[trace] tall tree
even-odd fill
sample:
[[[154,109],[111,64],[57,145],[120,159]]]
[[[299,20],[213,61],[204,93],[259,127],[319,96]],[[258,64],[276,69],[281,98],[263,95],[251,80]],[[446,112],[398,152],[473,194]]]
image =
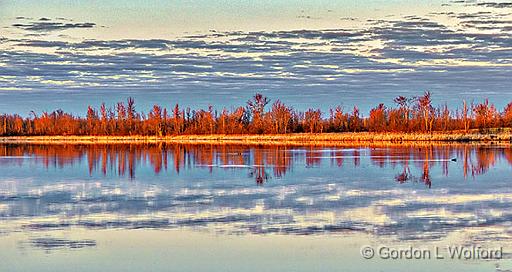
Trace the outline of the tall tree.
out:
[[[263,122],[263,116],[265,111],[265,107],[270,101],[271,100],[259,93],[256,93],[252,99],[247,101],[247,106],[249,110],[249,111],[252,115],[252,131],[255,133],[263,133],[264,129]]]
[[[434,112],[434,108],[432,107],[431,94],[429,91],[425,91],[424,95],[417,98],[417,106],[418,112],[421,117],[423,121],[423,127],[424,131],[432,131],[432,125],[435,119]]]

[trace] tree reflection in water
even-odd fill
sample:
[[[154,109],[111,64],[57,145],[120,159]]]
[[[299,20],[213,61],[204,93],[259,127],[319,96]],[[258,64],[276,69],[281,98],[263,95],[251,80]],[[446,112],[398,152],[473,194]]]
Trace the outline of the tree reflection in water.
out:
[[[352,160],[354,168],[361,167],[361,157],[368,156],[372,165],[381,168],[389,166],[402,168],[395,176],[395,180],[401,184],[408,182],[422,182],[428,187],[432,187],[431,170],[432,166],[441,166],[443,175],[448,176],[450,163],[462,163],[464,177],[483,175],[502,158],[512,165],[512,150],[509,146],[500,148],[485,146],[463,145],[439,145],[376,147],[355,147],[351,146],[331,148],[324,147],[262,146],[218,145],[138,144],[96,145],[10,145],[0,145],[0,158],[10,157],[10,160],[0,160],[0,164],[23,164],[26,159],[31,158],[42,164],[47,168],[59,168],[80,163],[85,160],[90,175],[94,174],[126,176],[134,180],[138,166],[149,164],[156,175],[162,172],[174,171],[178,175],[183,168],[202,167],[207,168],[211,172],[215,168],[246,168],[249,176],[253,178],[257,184],[262,185],[273,177],[279,178],[285,176],[294,164],[303,164],[307,167],[319,167],[326,161],[339,168],[348,167],[343,162]],[[413,175],[411,165],[423,170],[418,176]]]

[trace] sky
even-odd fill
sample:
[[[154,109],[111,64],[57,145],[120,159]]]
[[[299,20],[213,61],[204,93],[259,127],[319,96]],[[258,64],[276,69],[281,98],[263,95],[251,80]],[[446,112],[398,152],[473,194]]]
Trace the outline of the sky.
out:
[[[135,98],[139,110],[147,110],[155,103],[170,107],[176,103],[195,108],[211,105],[220,109],[242,104],[257,91],[302,110],[319,106],[323,111],[341,104],[348,111],[356,104],[365,112],[382,101],[391,107],[393,98],[399,95],[416,96],[427,90],[431,91],[437,106],[446,103],[453,107],[461,106],[462,99],[478,102],[488,98],[500,108],[512,100],[512,90],[509,78],[512,74],[512,1],[445,0],[441,1],[396,0],[352,1],[295,0],[223,1],[190,0],[186,1],[93,1],[89,0],[11,1],[0,0],[0,112],[27,114],[31,111],[49,111],[59,108],[82,115],[88,106],[125,100],[130,96]]]

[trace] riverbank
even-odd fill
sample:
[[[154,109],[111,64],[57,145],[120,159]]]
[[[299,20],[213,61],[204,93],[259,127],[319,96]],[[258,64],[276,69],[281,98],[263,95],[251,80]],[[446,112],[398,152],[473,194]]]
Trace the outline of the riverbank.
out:
[[[404,144],[417,142],[420,143],[450,143],[448,142],[459,143],[469,142],[476,143],[512,143],[512,134],[510,130],[504,132],[483,134],[476,132],[464,133],[460,132],[423,134],[413,133],[370,133],[366,132],[354,133],[333,133],[311,134],[290,134],[268,135],[186,135],[159,137],[153,136],[31,136],[9,137],[0,137],[0,143],[9,144],[137,144],[160,143],[193,144],[228,144],[251,145],[342,145],[350,143],[383,143]]]

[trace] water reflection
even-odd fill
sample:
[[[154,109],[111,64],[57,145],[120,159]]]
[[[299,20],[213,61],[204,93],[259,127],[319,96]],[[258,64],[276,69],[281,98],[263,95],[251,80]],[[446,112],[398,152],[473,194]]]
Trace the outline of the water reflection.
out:
[[[326,235],[334,233],[361,232],[402,241],[419,240],[423,241],[443,239],[452,232],[471,229],[468,239],[475,241],[512,239],[512,190],[510,186],[512,170],[512,151],[511,147],[465,145],[376,147],[322,147],[195,145],[0,145],[0,234],[19,230],[31,233],[46,230],[59,230],[79,227],[91,229],[158,229],[181,228],[204,229],[228,233],[248,233],[313,234]],[[35,247],[54,248],[93,247],[93,242],[50,240],[36,237],[29,243]]]
[[[301,148],[282,146],[253,147],[249,146],[215,145],[171,145],[162,144],[158,145],[0,145],[0,166],[14,164],[22,167],[27,160],[33,160],[47,168],[56,168],[60,169],[87,161],[88,174],[99,173],[103,175],[127,176],[131,179],[136,179],[136,169],[150,165],[155,175],[163,171],[179,174],[182,169],[194,167],[206,167],[211,172],[213,168],[234,168],[247,169],[248,175],[253,178],[257,184],[263,184],[272,177],[282,177],[291,169],[293,164],[302,163],[307,167],[318,167],[324,161],[329,161],[331,166],[343,168],[345,163],[351,163],[355,167],[360,167],[361,156],[367,156],[374,166],[381,168],[400,165],[402,170],[397,173],[395,180],[401,184],[409,181],[422,182],[428,187],[432,186],[430,171],[431,167],[441,167],[444,176],[449,176],[449,165],[458,161],[463,163],[465,178],[484,174],[502,158],[512,165],[512,148],[505,147],[499,148],[486,146],[454,145],[437,146],[375,147],[342,148],[308,147]],[[411,175],[409,164],[422,168],[422,173],[418,176]]]

